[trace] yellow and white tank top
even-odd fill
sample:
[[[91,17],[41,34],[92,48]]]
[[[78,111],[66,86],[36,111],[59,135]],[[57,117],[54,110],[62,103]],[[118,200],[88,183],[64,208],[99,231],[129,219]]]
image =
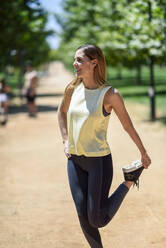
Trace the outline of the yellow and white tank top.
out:
[[[68,135],[68,150],[69,154],[84,155],[88,157],[95,157],[108,155],[110,153],[110,149],[106,139],[107,134],[107,130],[109,119],[109,115],[104,117],[103,112],[103,101],[105,94],[111,86],[107,86],[94,89],[89,89],[85,88],[83,83],[80,83],[75,89],[73,93],[67,115]]]

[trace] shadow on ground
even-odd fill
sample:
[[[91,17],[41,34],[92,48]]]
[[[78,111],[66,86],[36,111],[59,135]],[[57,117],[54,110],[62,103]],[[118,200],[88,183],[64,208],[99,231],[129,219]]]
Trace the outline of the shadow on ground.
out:
[[[64,95],[61,93],[48,93],[46,94],[37,94],[37,97],[60,97]]]
[[[160,117],[155,119],[157,120],[155,121],[159,121],[163,124],[166,125],[166,117]]]
[[[154,120],[147,119],[141,120],[146,123],[159,122],[162,124],[166,125],[166,116],[162,116],[160,117],[156,117],[155,120]]]
[[[13,114],[24,113],[28,113],[27,107],[28,106],[24,104],[22,105],[11,105],[9,109],[9,114]],[[39,114],[41,112],[53,112],[58,110],[58,106],[57,105],[53,106],[49,105],[38,105],[38,110]]]
[[[40,93],[36,95],[38,99],[38,97],[60,97],[64,95],[61,93],[48,93],[42,94],[44,93],[40,94]],[[10,96],[8,97],[12,99],[13,98],[22,98],[22,95],[18,94],[11,93],[7,95]]]

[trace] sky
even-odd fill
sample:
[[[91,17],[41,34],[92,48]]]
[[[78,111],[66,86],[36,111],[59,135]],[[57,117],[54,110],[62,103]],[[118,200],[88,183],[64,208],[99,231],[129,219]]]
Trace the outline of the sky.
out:
[[[63,0],[40,0],[41,5],[48,11],[50,12],[48,20],[48,23],[46,27],[49,29],[55,30],[56,31],[60,31],[60,27],[59,26],[56,22],[55,17],[54,19],[53,13],[56,12],[60,13],[62,11],[61,4]],[[49,37],[47,40],[51,47],[53,49],[57,48],[60,41],[58,37],[56,35],[53,37]]]

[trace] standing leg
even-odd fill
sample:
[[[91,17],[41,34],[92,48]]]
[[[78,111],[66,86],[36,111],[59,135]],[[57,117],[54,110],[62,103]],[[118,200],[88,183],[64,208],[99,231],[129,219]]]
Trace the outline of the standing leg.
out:
[[[78,163],[77,165],[71,158],[69,159],[68,160],[68,175],[70,187],[73,199],[75,203],[76,208],[80,223],[83,232],[91,248],[100,248],[104,247],[102,245],[101,238],[97,227],[92,227],[89,223],[87,216],[87,198],[88,178],[88,173],[79,167]]]
[[[37,111],[37,106],[34,102],[30,102],[29,100],[28,104],[28,108],[29,116],[32,117],[36,117]]]
[[[31,108],[31,113],[34,115],[38,114],[37,113],[37,106],[35,102],[35,99],[32,103]]]
[[[107,156],[95,158],[92,162],[89,173],[88,184],[88,217],[90,224],[94,227],[102,227],[106,225],[112,218],[118,210],[122,202],[128,191],[128,187],[123,184],[121,184],[115,192],[108,198],[109,189],[112,181],[112,160],[111,155],[107,155]]]
[[[79,216],[79,219],[82,230],[91,248],[103,248],[101,240],[100,234],[98,230],[98,228],[92,227],[89,223],[88,219],[82,216]]]

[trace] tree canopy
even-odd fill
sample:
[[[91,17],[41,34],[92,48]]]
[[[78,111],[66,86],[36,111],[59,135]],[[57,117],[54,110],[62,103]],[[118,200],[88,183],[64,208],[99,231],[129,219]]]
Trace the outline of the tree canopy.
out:
[[[112,0],[104,0],[100,1],[94,0],[90,1],[86,0],[81,0],[77,1],[73,0],[67,0],[63,2],[63,17],[56,14],[56,18],[62,28],[61,37],[61,41],[59,49],[59,53],[67,65],[71,63],[74,51],[78,47],[82,44],[86,44],[88,43],[95,44],[101,47],[105,53],[106,59],[110,64],[116,66],[119,64],[126,66],[136,66],[140,64],[148,64],[150,55],[155,58],[155,63],[163,64],[166,53],[166,0],[150,0],[146,1],[142,0],[118,0],[120,1]]]
[[[15,1],[5,0],[1,0],[0,17],[0,41],[1,39],[0,48],[0,54],[1,60],[0,65],[1,69],[5,66],[8,61],[10,56],[10,62],[18,66],[20,63],[21,56],[24,55],[25,60],[31,60],[35,66],[47,60],[48,54],[50,48],[46,41],[46,37],[52,34],[52,30],[46,30],[45,26],[46,26],[48,14],[41,6],[39,0],[19,0]],[[12,57],[11,55],[16,55]]]

